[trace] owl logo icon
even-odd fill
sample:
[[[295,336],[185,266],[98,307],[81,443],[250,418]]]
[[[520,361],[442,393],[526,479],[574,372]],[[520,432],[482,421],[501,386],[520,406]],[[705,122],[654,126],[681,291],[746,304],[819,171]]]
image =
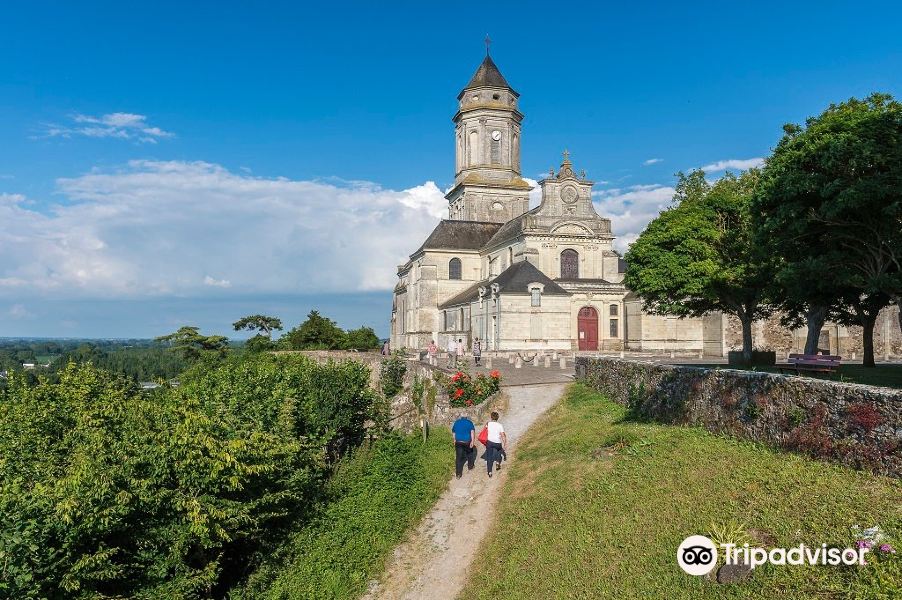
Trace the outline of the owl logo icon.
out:
[[[707,537],[699,535],[694,535],[686,538],[677,549],[677,561],[682,570],[691,575],[702,576],[710,572],[717,564],[718,553],[716,545]]]

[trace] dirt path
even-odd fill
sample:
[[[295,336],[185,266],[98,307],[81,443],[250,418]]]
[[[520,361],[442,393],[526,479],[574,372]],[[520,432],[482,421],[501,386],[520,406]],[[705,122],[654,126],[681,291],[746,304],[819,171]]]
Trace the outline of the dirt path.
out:
[[[481,542],[491,522],[500,492],[507,475],[506,467],[490,479],[486,476],[485,461],[477,460],[476,468],[470,472],[465,471],[461,480],[452,479],[448,488],[410,537],[397,548],[381,581],[373,584],[364,598],[368,600],[385,599],[452,599],[464,585],[469,566],[477,557]],[[533,422],[559,399],[565,387],[562,382],[553,384],[505,387],[510,399],[508,409],[501,419],[508,434],[511,462],[516,460],[516,443]],[[453,461],[453,450],[449,447],[449,463]]]

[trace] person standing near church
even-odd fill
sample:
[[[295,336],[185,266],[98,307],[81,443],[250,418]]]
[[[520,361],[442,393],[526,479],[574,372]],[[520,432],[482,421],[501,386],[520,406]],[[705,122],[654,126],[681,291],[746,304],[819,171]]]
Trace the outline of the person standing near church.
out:
[[[457,352],[457,346],[453,338],[451,338],[448,343],[447,348],[447,352],[448,360],[447,367],[450,368],[454,366],[456,358]]]
[[[481,343],[478,337],[474,340],[472,351],[476,367],[480,366],[481,352]]]
[[[476,435],[474,423],[468,418],[466,414],[462,414],[453,424],[451,429],[454,437],[455,455],[455,468],[456,478],[460,479],[462,475],[464,462],[468,465],[468,470],[472,470],[475,466],[476,453]]]
[[[430,340],[430,342],[427,347],[427,353],[431,363],[433,363],[436,356],[437,351],[437,347],[434,340]]]
[[[507,444],[507,437],[504,428],[499,421],[499,412],[492,411],[491,415],[491,420],[487,423],[486,428],[488,433],[487,438],[485,458],[487,463],[487,472],[489,477],[493,477],[493,466],[497,462],[497,469],[501,470],[501,462],[506,454]]]
[[[458,339],[456,347],[457,349],[457,359],[460,363],[463,361],[466,349],[466,347],[462,339]]]
[[[381,352],[382,356],[389,356],[390,354],[390,341],[386,340],[383,345],[382,348]]]

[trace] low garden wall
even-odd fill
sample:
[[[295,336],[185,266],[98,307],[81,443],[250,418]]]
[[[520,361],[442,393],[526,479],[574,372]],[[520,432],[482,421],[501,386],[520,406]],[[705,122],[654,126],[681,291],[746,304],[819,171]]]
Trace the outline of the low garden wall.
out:
[[[879,387],[757,372],[660,364],[604,358],[577,357],[575,364],[577,378],[616,402],[628,407],[636,417],[670,423],[702,426],[711,431],[759,442],[895,477],[902,477],[902,391]]]

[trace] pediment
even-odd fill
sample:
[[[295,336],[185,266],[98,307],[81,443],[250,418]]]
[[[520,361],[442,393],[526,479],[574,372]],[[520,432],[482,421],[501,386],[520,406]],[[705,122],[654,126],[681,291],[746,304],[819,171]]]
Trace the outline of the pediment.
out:
[[[552,228],[551,233],[557,235],[571,235],[588,236],[593,235],[592,230],[581,224],[573,222],[566,222],[561,224],[557,225]]]

